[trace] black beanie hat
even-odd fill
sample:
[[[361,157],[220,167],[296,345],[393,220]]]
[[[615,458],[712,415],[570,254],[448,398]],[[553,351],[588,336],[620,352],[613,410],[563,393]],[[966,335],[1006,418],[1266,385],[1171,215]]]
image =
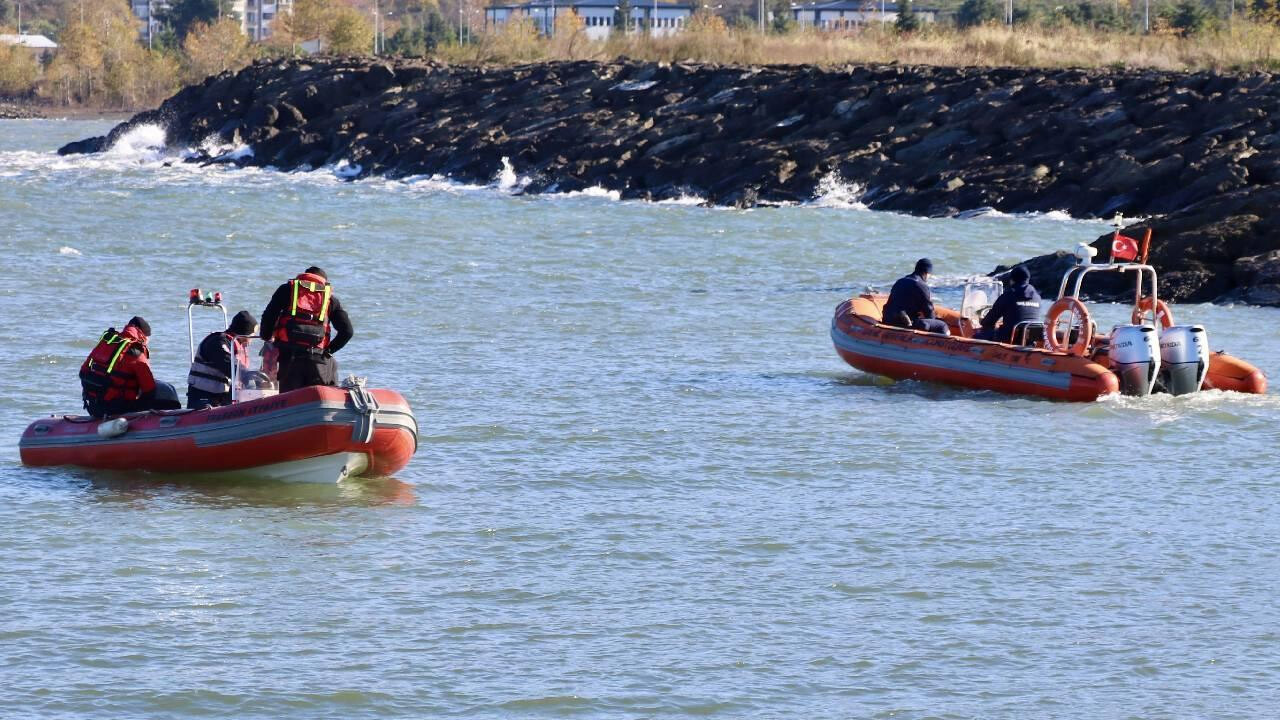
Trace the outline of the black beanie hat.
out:
[[[148,322],[140,316],[134,316],[128,321],[127,326],[136,326],[147,337],[151,337],[151,328]]]
[[[916,262],[914,273],[919,274],[932,273],[933,265],[929,258],[921,258]]]
[[[258,321],[248,310],[241,310],[233,316],[227,331],[232,334],[242,336],[249,336],[255,334],[258,328]]]
[[[1016,284],[1020,284],[1028,282],[1030,279],[1030,273],[1023,265],[1016,266],[1010,271],[1009,276],[1012,282]]]

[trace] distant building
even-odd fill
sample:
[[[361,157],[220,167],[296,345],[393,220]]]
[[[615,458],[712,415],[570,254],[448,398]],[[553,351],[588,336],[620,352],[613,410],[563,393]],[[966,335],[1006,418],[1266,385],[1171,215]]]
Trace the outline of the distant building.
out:
[[[164,29],[162,20],[164,13],[170,9],[170,3],[166,0],[130,0],[131,9],[136,17],[144,23],[139,33],[144,42],[150,37],[157,36]]]
[[[485,29],[499,27],[514,18],[528,17],[541,34],[552,35],[556,18],[575,13],[582,21],[587,37],[594,40],[606,39],[614,30],[617,0],[567,0],[563,2],[548,0],[534,0],[519,5],[494,5],[485,9]],[[683,30],[694,10],[694,5],[677,2],[644,2],[640,0],[632,0],[630,15],[625,31],[647,33],[653,36],[667,36]]]
[[[231,9],[240,19],[242,31],[253,41],[262,41],[270,38],[273,32],[272,23],[282,14],[292,14],[293,0],[232,0]]]
[[[239,20],[241,31],[253,41],[260,41],[270,38],[272,34],[271,23],[282,13],[291,13],[293,0],[230,0],[230,16]],[[132,11],[143,23],[141,34],[143,41],[147,41],[149,29],[152,36],[158,35],[164,28],[163,18],[166,11],[170,9],[169,0],[130,0]]]
[[[42,59],[52,54],[57,49],[58,45],[44,35],[34,35],[33,34],[0,34],[0,44],[21,46],[28,49],[36,57]]]
[[[793,6],[792,11],[794,21],[800,26],[820,30],[830,31],[849,30],[874,23],[896,23],[900,11],[898,3],[885,3],[867,0],[836,0],[829,2],[817,2]],[[938,9],[912,5],[913,12],[921,22],[928,23],[936,22]]]

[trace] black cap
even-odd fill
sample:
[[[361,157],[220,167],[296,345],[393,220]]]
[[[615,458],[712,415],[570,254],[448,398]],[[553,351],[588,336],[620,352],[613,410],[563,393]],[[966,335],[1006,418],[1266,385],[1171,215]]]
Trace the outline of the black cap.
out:
[[[930,259],[926,258],[922,258],[917,261],[915,267],[914,274],[921,275],[927,273],[932,273],[933,265]]]
[[[151,337],[151,328],[148,322],[140,316],[133,316],[128,322],[126,326],[135,326],[147,337]]]
[[[1009,276],[1012,282],[1016,284],[1027,283],[1030,279],[1030,272],[1022,265],[1015,266],[1009,273]]]
[[[313,274],[318,276],[327,280],[327,275],[324,270],[316,266],[309,266],[304,272],[309,274]]]
[[[240,336],[249,336],[255,334],[258,328],[258,321],[248,310],[242,310],[234,315],[227,330],[229,333]]]

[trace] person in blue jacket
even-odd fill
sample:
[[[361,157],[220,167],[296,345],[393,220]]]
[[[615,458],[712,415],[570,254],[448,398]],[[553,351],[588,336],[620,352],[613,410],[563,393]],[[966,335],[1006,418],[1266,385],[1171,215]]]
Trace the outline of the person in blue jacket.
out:
[[[1019,265],[1013,268],[1008,274],[1009,286],[999,297],[980,321],[981,329],[973,336],[977,339],[1007,343],[1011,341],[1013,329],[1021,321],[1039,321],[1041,298],[1035,287],[1030,284],[1030,274],[1024,266]],[[1000,328],[995,326],[1000,321]]]
[[[932,271],[932,262],[927,258],[921,258],[916,264],[913,273],[897,280],[892,287],[883,312],[883,320],[886,324],[948,335],[947,325],[936,317],[927,280]]]

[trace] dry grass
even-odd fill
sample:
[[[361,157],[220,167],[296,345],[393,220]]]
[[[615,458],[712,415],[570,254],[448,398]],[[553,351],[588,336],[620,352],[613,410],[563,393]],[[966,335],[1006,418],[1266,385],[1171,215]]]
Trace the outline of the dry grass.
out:
[[[1075,27],[1056,28],[987,26],[966,30],[938,29],[907,35],[877,28],[846,34],[806,32],[762,36],[754,32],[727,28],[715,18],[692,23],[688,31],[672,37],[652,39],[643,36],[613,37],[605,41],[588,41],[580,27],[568,28],[551,40],[540,37],[529,27],[513,24],[470,45],[440,48],[440,58],[453,62],[502,64],[540,60],[608,60],[623,56],[641,60],[750,64],[809,64],[822,65],[897,63],[943,66],[1100,67],[1153,68],[1171,70],[1280,70],[1280,27],[1242,21],[1222,30],[1185,38],[1169,34],[1141,35],[1092,31]]]

